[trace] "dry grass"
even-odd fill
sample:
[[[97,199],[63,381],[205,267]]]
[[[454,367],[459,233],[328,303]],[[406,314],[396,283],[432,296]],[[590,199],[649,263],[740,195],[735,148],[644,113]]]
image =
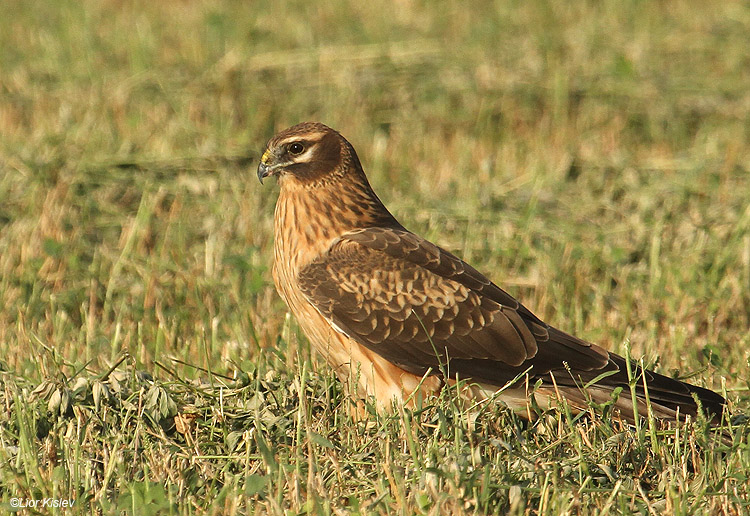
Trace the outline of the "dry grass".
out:
[[[497,405],[469,413],[447,393],[422,409],[351,421],[342,389],[314,356],[270,284],[273,187],[259,187],[253,172],[258,151],[274,131],[303,120],[319,120],[337,128],[355,145],[378,193],[405,225],[463,256],[552,323],[621,353],[628,338],[634,355],[663,372],[696,373],[691,381],[727,393],[732,416],[747,408],[750,323],[750,65],[747,56],[750,10],[742,1],[713,5],[649,2],[549,3],[398,3],[62,2],[46,5],[0,3],[0,370],[0,502],[7,509],[12,498],[75,498],[73,513],[359,514],[633,514],[740,514],[747,510],[750,457],[747,429],[740,425],[723,444],[699,422],[666,430],[623,427],[592,407],[593,416],[576,420],[554,410],[528,426]]]

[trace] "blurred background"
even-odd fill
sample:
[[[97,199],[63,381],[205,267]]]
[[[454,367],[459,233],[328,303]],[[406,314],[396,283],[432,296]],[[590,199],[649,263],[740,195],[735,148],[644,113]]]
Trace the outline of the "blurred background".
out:
[[[747,1],[340,1],[0,1],[0,511],[16,500],[58,496],[77,501],[70,514],[658,514],[739,514],[747,512],[747,427],[722,442],[699,424],[665,432],[652,425],[620,427],[603,406],[588,420],[557,410],[526,426],[496,403],[480,407],[481,417],[469,417],[448,392],[423,410],[353,420],[339,382],[314,355],[271,283],[272,219],[278,187],[256,181],[257,158],[274,132],[307,119],[329,124],[351,141],[380,197],[404,225],[464,258],[550,323],[617,352],[628,350],[646,365],[726,394],[732,416],[748,406],[750,323],[750,5]]]
[[[620,352],[629,336],[635,353],[665,371],[713,369],[706,382],[715,388],[713,372],[731,379],[746,367],[750,301],[750,13],[747,2],[519,2],[335,1],[2,2],[0,11],[0,353],[6,369],[36,380],[59,371],[106,368],[125,350],[148,371],[156,358],[167,356],[232,375],[234,369],[290,366],[306,347],[271,283],[272,212],[277,192],[273,183],[260,187],[255,176],[258,154],[274,132],[304,120],[321,121],[339,130],[354,144],[378,194],[404,224],[470,261],[551,323]],[[173,364],[188,377],[202,372]]]

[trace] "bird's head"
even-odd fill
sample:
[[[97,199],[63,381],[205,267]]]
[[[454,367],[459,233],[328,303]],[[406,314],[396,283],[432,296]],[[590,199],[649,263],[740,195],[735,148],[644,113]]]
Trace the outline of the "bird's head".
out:
[[[276,176],[284,180],[290,176],[300,183],[307,184],[329,181],[342,176],[351,168],[361,170],[357,156],[350,144],[336,131],[320,123],[306,122],[291,127],[282,131],[269,140],[263,153],[258,168],[258,177],[262,184],[264,177]]]
[[[322,124],[309,122],[296,125],[282,131],[269,140],[258,165],[258,177],[260,181],[269,176],[278,176],[282,193],[287,192],[284,203],[292,199],[299,199],[299,193],[319,203],[305,204],[305,209],[316,206],[309,224],[337,224],[339,234],[360,227],[378,225],[396,227],[402,227],[385,207],[370,186],[354,149],[350,143],[336,131]],[[296,214],[305,212],[299,205]]]

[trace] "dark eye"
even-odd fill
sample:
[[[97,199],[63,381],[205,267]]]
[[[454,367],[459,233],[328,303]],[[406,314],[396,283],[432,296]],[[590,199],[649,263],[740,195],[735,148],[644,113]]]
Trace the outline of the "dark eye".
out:
[[[299,155],[303,153],[305,149],[304,145],[298,142],[293,142],[295,143],[290,144],[288,149],[291,155]]]

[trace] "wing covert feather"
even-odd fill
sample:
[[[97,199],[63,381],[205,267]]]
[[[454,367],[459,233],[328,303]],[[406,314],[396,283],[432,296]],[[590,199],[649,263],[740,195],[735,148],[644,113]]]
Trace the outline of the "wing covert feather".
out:
[[[408,231],[398,228],[370,228],[351,232],[340,239],[322,256],[301,270],[298,276],[298,284],[305,295],[320,312],[353,339],[410,372],[423,375],[431,367],[436,374],[448,363],[450,373],[503,384],[531,366],[533,375],[545,374],[552,370],[564,368],[567,361],[573,369],[585,371],[602,369],[610,362],[606,351],[547,326],[512,297],[470,266],[450,253]]]

